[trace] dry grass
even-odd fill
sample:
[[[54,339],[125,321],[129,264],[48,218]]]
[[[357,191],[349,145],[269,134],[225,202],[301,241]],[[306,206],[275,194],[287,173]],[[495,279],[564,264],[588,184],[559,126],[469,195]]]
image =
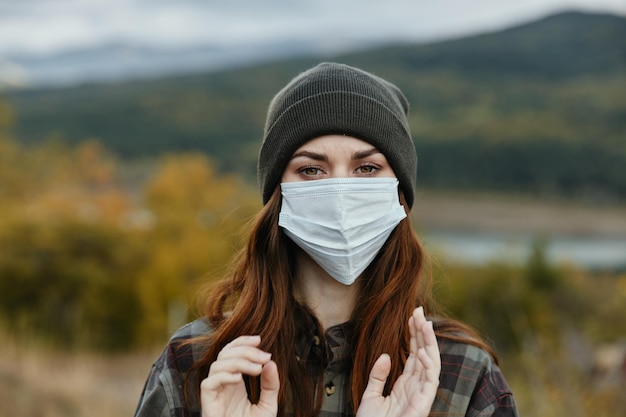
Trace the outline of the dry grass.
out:
[[[557,355],[552,351],[542,349],[538,346],[528,346],[524,353],[503,369],[515,398],[520,416],[529,417],[549,417],[556,416],[579,417],[623,417],[626,413],[626,398],[623,394],[624,375],[618,371],[614,373],[615,378],[609,378],[609,375],[595,375],[581,371],[580,365],[564,355]]]
[[[104,356],[83,353],[75,354],[61,354],[31,347],[25,347],[3,342],[0,348],[0,417],[59,417],[88,416],[93,417],[132,416],[151,365],[158,352],[136,353],[114,356]]]

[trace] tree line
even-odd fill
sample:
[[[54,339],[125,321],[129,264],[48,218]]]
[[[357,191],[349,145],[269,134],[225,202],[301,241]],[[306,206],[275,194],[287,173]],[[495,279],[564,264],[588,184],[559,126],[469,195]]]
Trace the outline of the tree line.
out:
[[[5,132],[0,134],[0,250],[0,327],[19,338],[34,338],[46,344],[66,349],[123,350],[163,343],[174,328],[197,315],[203,287],[224,273],[229,260],[241,245],[247,225],[260,206],[259,191],[235,175],[221,174],[204,154],[194,153],[169,154],[140,164],[120,160],[96,141],[87,141],[75,147],[53,141],[26,147],[11,139]],[[500,351],[509,354],[522,351],[530,334],[559,346],[560,325],[583,329],[590,337],[608,340],[626,332],[622,318],[626,311],[626,275],[599,274],[548,264],[540,245],[524,266],[494,264],[475,267],[451,264],[437,260],[431,264],[439,300],[452,315],[470,322],[492,339]]]
[[[542,197],[549,196],[624,202],[626,182],[626,101],[623,96],[626,86],[626,49],[622,40],[626,35],[626,18],[619,16],[565,13],[503,31],[427,45],[396,45],[336,56],[293,59],[236,69],[151,80],[75,86],[66,88],[13,91],[6,94],[17,113],[11,131],[20,143],[33,144],[51,138],[61,138],[72,145],[96,137],[108,150],[123,159],[137,159],[173,152],[201,152],[210,155],[220,173],[235,173],[253,182],[267,106],[273,94],[297,73],[326,58],[364,68],[398,84],[411,102],[409,121],[419,156],[418,183],[424,187],[518,192]]]

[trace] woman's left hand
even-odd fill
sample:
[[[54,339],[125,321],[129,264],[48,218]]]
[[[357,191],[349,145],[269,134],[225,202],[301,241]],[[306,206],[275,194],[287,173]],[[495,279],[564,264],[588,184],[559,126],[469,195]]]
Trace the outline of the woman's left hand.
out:
[[[391,369],[391,361],[389,355],[385,354],[381,355],[375,363],[370,373],[369,381],[357,412],[357,417],[379,416],[394,417],[424,417],[428,416],[438,388],[441,363],[439,350],[432,323],[425,319],[423,307],[415,308],[409,320],[410,342],[410,354],[407,360],[402,374],[395,383],[391,392],[387,397],[382,396],[383,390]]]

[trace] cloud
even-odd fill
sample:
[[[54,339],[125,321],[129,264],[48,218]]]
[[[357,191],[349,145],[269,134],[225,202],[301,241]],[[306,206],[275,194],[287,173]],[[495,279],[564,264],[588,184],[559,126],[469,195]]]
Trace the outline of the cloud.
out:
[[[177,47],[187,45],[229,45],[263,43],[281,40],[310,38],[328,42],[361,39],[365,41],[388,39],[427,40],[463,35],[474,32],[500,28],[566,8],[583,8],[589,10],[604,10],[626,14],[626,2],[619,0],[521,0],[514,2],[503,2],[499,0],[442,0],[435,2],[408,0],[387,0],[382,7],[380,0],[271,0],[262,2],[254,0],[34,0],[20,2],[5,0],[0,2],[0,55],[19,53],[48,53],[114,42],[126,42],[139,44]]]

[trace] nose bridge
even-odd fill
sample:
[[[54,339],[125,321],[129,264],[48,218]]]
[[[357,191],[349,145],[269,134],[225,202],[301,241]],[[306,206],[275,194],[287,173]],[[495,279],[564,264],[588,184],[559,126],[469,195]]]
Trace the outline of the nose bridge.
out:
[[[340,162],[336,161],[336,162],[332,164],[331,169],[330,175],[328,175],[332,178],[346,178],[351,176],[351,170],[349,164],[346,163],[342,161]]]
[[[352,233],[352,215],[349,200],[345,193],[339,193],[334,196],[334,200],[333,204],[335,205],[334,210],[335,224],[334,222],[335,233],[334,237],[338,243],[346,244],[348,243]]]
[[[329,176],[332,178],[346,178],[352,176],[352,171],[350,153],[342,149],[334,149],[329,152],[329,170],[330,168]]]

